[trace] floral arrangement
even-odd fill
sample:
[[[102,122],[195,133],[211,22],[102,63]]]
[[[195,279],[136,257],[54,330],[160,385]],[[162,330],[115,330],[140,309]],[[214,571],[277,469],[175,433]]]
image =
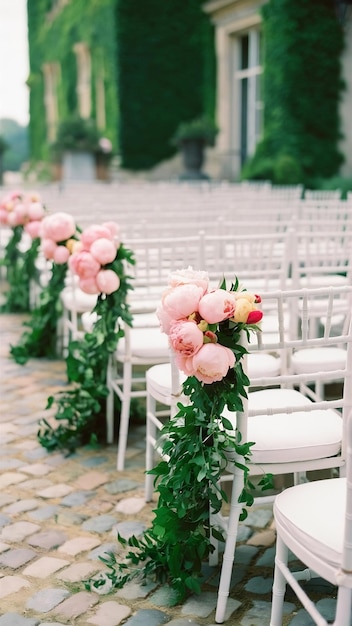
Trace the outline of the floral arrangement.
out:
[[[62,264],[67,263],[73,247],[78,238],[76,222],[70,214],[63,212],[56,212],[44,218],[41,227],[40,235],[41,237],[41,249],[46,259],[51,260],[56,264]]]
[[[0,265],[5,266],[8,289],[5,294],[5,303],[1,306],[1,311],[16,312],[27,312],[30,308],[30,283],[37,275],[36,263],[39,247],[39,234],[41,222],[45,215],[46,210],[39,196],[36,192],[23,193],[19,191],[12,191],[4,196],[0,203],[0,226],[5,226],[12,229],[12,234],[5,248],[5,253]],[[24,235],[28,236],[29,240],[25,242]]]
[[[17,344],[10,347],[10,353],[17,363],[24,364],[31,358],[37,358],[41,357],[54,358],[58,357],[58,339],[57,332],[59,320],[62,316],[63,310],[59,296],[64,288],[67,274],[67,263],[72,249],[78,241],[79,229],[71,215],[64,212],[56,212],[43,217],[38,232],[40,246],[39,250],[50,265],[46,271],[51,275],[46,285],[42,285],[37,304],[32,310],[29,320],[24,322],[24,326],[29,330],[24,331]],[[37,280],[40,282],[40,275]]]
[[[109,295],[118,289],[120,285],[119,275],[114,264],[116,253],[121,244],[119,234],[119,226],[114,222],[106,222],[101,225],[92,225],[82,232],[79,244],[75,246],[73,253],[69,261],[69,266],[72,272],[78,276],[80,289],[85,292],[91,294],[97,294],[102,293]]]
[[[214,513],[219,512],[226,498],[219,481],[226,467],[229,452],[234,451],[242,461],[235,463],[244,471],[244,487],[239,501],[244,504],[241,519],[247,516],[246,508],[253,503],[252,486],[248,478],[248,463],[252,442],[241,442],[241,433],[234,431],[232,423],[222,415],[226,406],[231,411],[243,411],[243,401],[249,381],[242,368],[242,360],[246,352],[240,334],[261,331],[258,325],[263,315],[259,309],[260,297],[241,289],[237,280],[228,290],[224,280],[217,289],[210,289],[208,274],[190,268],[172,275],[157,312],[163,332],[167,333],[178,367],[188,376],[183,384],[183,393],[187,400],[186,404],[178,403],[178,413],[162,427],[159,442],[163,458],[150,473],[154,475],[158,494],[158,502],[151,528],[140,537],[132,537],[128,540],[117,537],[126,549],[125,558],[119,563],[115,555],[109,554],[101,560],[109,567],[107,573],[100,574],[86,583],[86,587],[101,593],[114,587],[120,587],[135,577],[153,578],[170,584],[175,591],[175,603],[181,601],[189,592],[200,592],[202,565],[213,548],[211,538],[222,539],[221,533],[209,523],[209,503]],[[268,476],[261,480],[263,490],[271,485]]]
[[[68,379],[71,384],[70,389],[48,398],[47,410],[56,404],[56,412],[52,422],[45,418],[41,420],[38,435],[40,443],[50,451],[57,448],[72,452],[80,445],[97,440],[103,432],[105,437],[105,403],[108,392],[106,381],[107,366],[110,356],[116,349],[119,338],[123,336],[122,321],[131,324],[132,320],[127,302],[127,296],[132,287],[126,268],[130,264],[134,264],[133,253],[121,243],[119,236],[119,226],[114,222],[108,222],[101,225],[91,225],[80,233],[78,240],[68,240],[66,245],[72,253],[68,259],[68,266],[78,280],[78,286],[87,293],[97,294],[97,301],[93,311],[96,321],[91,332],[85,333],[82,339],[70,342],[66,364]]]

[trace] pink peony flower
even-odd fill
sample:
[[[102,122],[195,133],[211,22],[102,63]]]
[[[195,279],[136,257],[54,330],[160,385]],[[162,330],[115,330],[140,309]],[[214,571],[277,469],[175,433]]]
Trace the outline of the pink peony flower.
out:
[[[108,228],[114,240],[116,247],[119,247],[120,243],[120,228],[119,224],[113,221],[107,221],[102,224],[102,226]],[[118,246],[117,244],[118,241]]]
[[[19,203],[15,205],[13,209],[9,214],[7,220],[9,226],[21,226],[25,223],[26,219],[26,208],[22,202],[19,202]]]
[[[204,295],[199,302],[199,312],[202,318],[210,324],[215,324],[227,319],[231,318],[234,314],[236,306],[236,299],[234,293],[221,289],[217,289]]]
[[[90,248],[90,252],[95,259],[102,265],[105,265],[115,260],[116,254],[116,247],[111,239],[103,238],[104,237],[97,239],[91,244]]]
[[[194,270],[191,266],[186,269],[180,270],[172,273],[169,277],[168,283],[171,288],[190,283],[198,286],[202,288],[204,294],[208,288],[209,282],[209,277],[207,272]]]
[[[177,352],[179,353],[175,353],[175,360],[177,368],[181,371],[187,376],[195,376],[195,371],[193,365],[193,356],[185,356],[184,354]]]
[[[41,226],[41,221],[37,220],[36,220],[28,222],[24,227],[24,230],[30,235],[32,239],[39,238],[40,234]]]
[[[68,260],[70,256],[70,253],[67,247],[63,245],[58,245],[55,250],[53,256],[53,261],[57,264],[62,264],[67,263]]]
[[[203,344],[203,333],[194,322],[183,321],[179,321],[172,324],[169,335],[170,345],[175,352],[179,352],[186,356],[192,356],[200,349]]]
[[[73,236],[76,231],[76,226],[73,218],[70,214],[62,212],[58,212],[44,217],[42,221],[42,236],[45,238],[50,238],[57,242],[65,241]]]
[[[0,224],[7,225],[8,223],[8,213],[6,209],[1,206],[0,209]]]
[[[98,288],[100,292],[108,295],[119,289],[120,284],[120,280],[118,275],[111,269],[106,269],[108,270],[103,270],[99,271],[96,277],[96,283]]]
[[[40,202],[33,202],[31,203],[30,203],[27,209],[27,215],[30,221],[36,220],[34,221],[41,220],[45,215],[45,210],[43,206]]]
[[[100,291],[97,285],[94,277],[89,277],[91,278],[80,279],[79,283],[79,287],[83,292],[94,295],[99,295]]]
[[[113,236],[112,236],[111,232],[107,226],[99,225],[91,225],[84,230],[81,235],[81,241],[85,249],[89,250],[93,242],[98,239],[102,238],[106,238],[112,240]]]
[[[51,239],[47,238],[41,240],[41,249],[46,259],[51,260],[49,259],[53,259],[54,253],[57,247],[57,246],[56,242]]]
[[[71,255],[69,259],[69,267],[73,273],[77,274],[81,279],[85,279],[94,277],[95,278],[101,267],[100,263],[91,255],[91,253],[85,250],[82,250]]]
[[[207,384],[222,380],[230,368],[234,366],[235,362],[235,358],[233,352],[228,348],[218,343],[206,343],[201,348],[192,358],[192,366],[194,371],[194,375],[198,380]]]
[[[189,283],[191,284],[183,284],[166,291],[163,295],[162,300],[162,305],[164,308],[167,315],[175,320],[184,319],[193,313],[198,310],[198,305],[203,293],[202,287]]]
[[[156,310],[156,314],[160,324],[161,331],[166,334],[169,334],[171,324],[175,322],[173,318],[168,315],[164,308],[160,305],[159,305]]]

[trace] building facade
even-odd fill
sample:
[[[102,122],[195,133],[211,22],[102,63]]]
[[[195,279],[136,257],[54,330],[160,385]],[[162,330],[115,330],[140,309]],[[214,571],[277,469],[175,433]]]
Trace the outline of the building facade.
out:
[[[238,179],[244,163],[254,152],[263,130],[263,112],[265,104],[261,87],[261,75],[263,71],[263,45],[261,8],[267,0],[214,0],[203,5],[215,27],[217,70],[216,107],[216,118],[220,131],[217,141],[216,154],[213,158],[217,161],[218,176],[230,179]],[[347,6],[341,11],[342,25],[344,31],[345,47],[341,57],[343,79],[345,83],[345,89],[339,107],[342,137],[339,148],[345,159],[340,171],[341,176],[352,177],[352,8]]]

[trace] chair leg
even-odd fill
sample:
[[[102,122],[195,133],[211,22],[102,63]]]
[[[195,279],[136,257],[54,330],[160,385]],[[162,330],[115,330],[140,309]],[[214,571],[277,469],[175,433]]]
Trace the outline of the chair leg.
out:
[[[280,536],[277,536],[276,551],[274,577],[272,599],[272,606],[270,626],[282,626],[284,600],[286,589],[286,580],[280,568],[280,562],[287,566],[288,560],[288,549],[282,540]]]
[[[154,488],[154,476],[146,473],[154,467],[154,442],[156,438],[156,426],[153,419],[150,417],[155,415],[156,407],[156,403],[155,398],[152,397],[151,394],[147,393],[146,408],[147,408],[146,431],[146,458],[145,462],[146,466],[145,483],[145,501],[149,503],[152,499]]]
[[[335,619],[333,626],[349,626],[351,622],[352,606],[352,590],[346,587],[341,587],[338,588],[337,605]]]
[[[112,360],[114,356],[110,356],[108,363],[107,372],[107,382],[108,394],[106,402],[106,418],[107,440],[107,444],[112,444],[114,439],[114,391],[112,387],[111,382],[114,376],[114,369]]]
[[[239,520],[240,514],[242,510],[242,504],[238,501],[243,488],[244,480],[243,471],[236,467],[234,473],[232,489],[230,513],[228,522],[226,539],[218,593],[218,597],[215,618],[215,622],[220,623],[224,622],[229,592],[234,559]]]
[[[132,364],[129,362],[125,362],[123,368],[123,387],[121,405],[120,423],[118,443],[117,460],[117,470],[120,471],[124,470],[125,455],[127,444],[130,412],[132,381]]]

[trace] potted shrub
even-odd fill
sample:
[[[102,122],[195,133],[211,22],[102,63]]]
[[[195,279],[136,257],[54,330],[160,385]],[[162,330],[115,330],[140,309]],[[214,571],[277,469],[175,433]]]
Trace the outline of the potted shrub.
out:
[[[172,143],[177,146],[181,153],[185,170],[180,177],[181,180],[189,180],[206,179],[209,177],[201,171],[204,163],[204,151],[206,146],[214,146],[218,129],[213,121],[209,118],[203,116],[187,122],[182,122],[177,128],[175,134],[172,139]]]
[[[55,178],[70,178],[93,179],[97,178],[105,180],[108,178],[107,172],[109,163],[112,155],[112,146],[110,141],[106,138],[101,136],[95,125],[94,120],[88,120],[77,117],[62,121],[58,129],[56,142],[52,145],[53,161],[62,171],[57,174]]]

